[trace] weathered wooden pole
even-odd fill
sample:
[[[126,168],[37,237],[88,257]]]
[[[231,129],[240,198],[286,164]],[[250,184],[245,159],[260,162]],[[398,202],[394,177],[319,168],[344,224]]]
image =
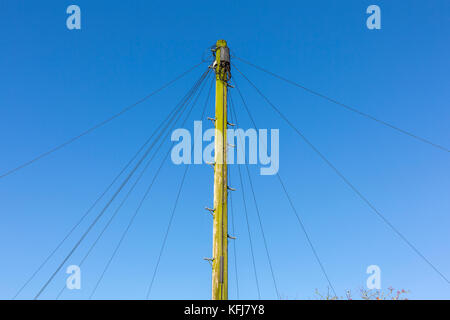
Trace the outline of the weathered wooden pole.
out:
[[[230,72],[230,60],[229,49],[225,40],[218,40],[216,44],[214,68],[216,77],[215,116],[215,153],[214,176],[214,199],[213,244],[212,277],[212,300],[224,300],[228,299],[228,243],[227,220],[227,152],[227,138],[226,134],[227,126],[227,89]]]

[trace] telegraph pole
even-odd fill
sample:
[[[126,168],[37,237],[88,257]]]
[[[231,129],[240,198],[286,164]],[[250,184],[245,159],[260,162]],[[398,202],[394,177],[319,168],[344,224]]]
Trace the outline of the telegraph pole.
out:
[[[230,77],[230,58],[229,49],[225,40],[218,40],[216,44],[215,53],[215,61],[213,65],[216,77],[215,114],[215,153],[214,176],[213,239],[212,278],[212,300],[228,300],[228,255],[227,198],[228,193],[227,178],[227,137],[226,133],[227,129],[227,95],[228,81]]]

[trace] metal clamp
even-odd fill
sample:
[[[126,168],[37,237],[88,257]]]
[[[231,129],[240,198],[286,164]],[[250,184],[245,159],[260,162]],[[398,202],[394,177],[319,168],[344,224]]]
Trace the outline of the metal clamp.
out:
[[[202,260],[208,261],[210,263],[211,267],[214,265],[212,264],[214,260],[214,258],[205,258]]]
[[[215,210],[207,207],[204,208],[209,211],[214,218],[214,214]]]

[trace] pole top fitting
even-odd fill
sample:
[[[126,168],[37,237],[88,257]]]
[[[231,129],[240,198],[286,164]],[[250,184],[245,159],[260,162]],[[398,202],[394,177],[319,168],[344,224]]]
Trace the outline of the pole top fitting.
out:
[[[227,47],[227,42],[224,40],[217,40],[216,45],[217,48],[222,47]]]

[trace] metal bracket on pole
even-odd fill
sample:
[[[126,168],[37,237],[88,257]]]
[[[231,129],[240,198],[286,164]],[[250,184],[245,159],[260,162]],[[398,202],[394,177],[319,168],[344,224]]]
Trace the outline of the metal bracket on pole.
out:
[[[213,258],[205,258],[202,260],[205,260],[209,262],[212,268],[213,265],[212,264],[214,260]]]
[[[209,211],[214,218],[214,214],[215,210],[207,207],[204,208]]]
[[[227,237],[230,239],[236,240],[235,239],[237,238],[232,236],[231,237],[228,233]]]
[[[237,125],[229,122],[227,122],[227,125],[231,126],[235,126]]]
[[[231,191],[236,191],[236,189],[232,188],[228,186],[227,185],[227,189]]]
[[[208,117],[207,120],[209,120],[213,122],[215,125],[216,118],[214,118]]]
[[[215,167],[215,163],[205,162],[207,164],[213,167],[214,170]]]

